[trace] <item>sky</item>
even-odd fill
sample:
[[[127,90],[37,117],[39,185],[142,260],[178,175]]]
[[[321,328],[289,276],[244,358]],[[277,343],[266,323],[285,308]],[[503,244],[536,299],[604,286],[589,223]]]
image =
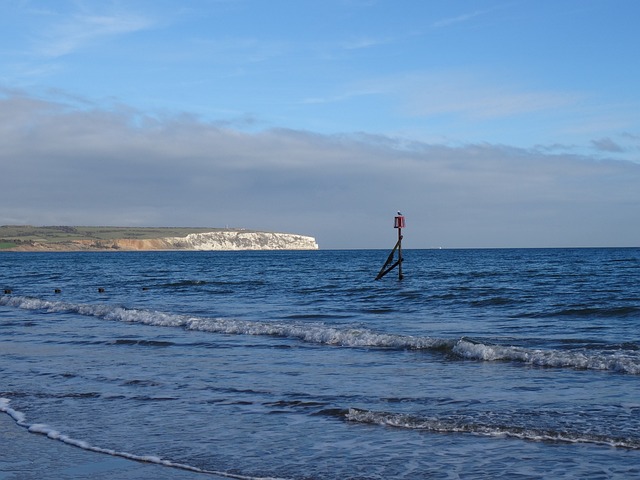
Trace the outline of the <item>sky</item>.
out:
[[[392,248],[396,241],[393,219],[399,209],[406,217],[403,248],[463,248],[640,246],[640,2],[633,0],[114,0],[3,0],[0,21],[0,224],[232,227],[313,235],[322,249]]]

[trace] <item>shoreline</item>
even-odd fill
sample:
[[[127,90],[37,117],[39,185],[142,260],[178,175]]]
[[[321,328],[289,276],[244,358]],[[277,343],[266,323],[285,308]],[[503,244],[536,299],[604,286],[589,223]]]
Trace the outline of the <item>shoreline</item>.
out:
[[[51,479],[109,479],[116,478],[124,480],[170,480],[175,479],[194,480],[201,479],[222,480],[228,477],[202,472],[195,472],[157,464],[139,461],[97,452],[89,451],[40,434],[30,432],[16,423],[6,412],[0,412],[0,442],[3,452],[0,458],[0,480]]]

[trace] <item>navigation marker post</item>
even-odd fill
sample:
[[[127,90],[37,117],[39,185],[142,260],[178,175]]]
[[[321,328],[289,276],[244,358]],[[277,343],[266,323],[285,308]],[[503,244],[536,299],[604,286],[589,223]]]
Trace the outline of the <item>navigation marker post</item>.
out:
[[[405,218],[398,210],[398,214],[394,220],[394,226],[398,231],[398,238],[397,242],[383,266],[375,279],[375,280],[379,280],[396,267],[398,267],[398,279],[401,280],[405,277],[402,272],[402,264],[403,260],[402,255],[402,238],[403,240],[402,230],[405,226]],[[398,260],[393,263],[396,249],[398,253]]]

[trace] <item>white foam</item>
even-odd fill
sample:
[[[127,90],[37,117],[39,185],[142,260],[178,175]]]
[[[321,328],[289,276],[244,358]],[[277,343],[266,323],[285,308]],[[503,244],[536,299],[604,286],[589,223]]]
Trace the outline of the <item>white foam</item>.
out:
[[[256,477],[204,469],[181,463],[169,460],[153,455],[138,455],[94,446],[85,441],[79,440],[68,436],[45,424],[38,423],[34,424],[27,423],[24,413],[11,408],[9,399],[0,397],[0,411],[5,413],[12,417],[17,424],[25,428],[31,433],[43,435],[49,438],[87,451],[119,457],[135,461],[155,464],[178,469],[191,471],[199,473],[204,473],[239,480],[287,480],[287,479],[272,477]]]
[[[134,309],[107,305],[75,304],[17,296],[2,296],[0,300],[0,305],[32,310],[43,310],[47,312],[67,312],[100,318],[106,320],[166,327],[177,327],[190,330],[224,334],[274,336],[301,340],[305,342],[337,346],[449,351],[462,358],[486,361],[514,361],[536,366],[593,370],[605,370],[628,374],[640,375],[640,356],[638,352],[620,351],[605,353],[533,349],[511,346],[492,345],[461,339],[446,339],[382,333],[366,329],[336,328],[321,324],[296,324],[250,321],[228,318],[208,318],[166,313],[152,310]]]
[[[438,348],[452,343],[451,341],[429,337],[418,337],[403,335],[384,334],[365,329],[339,329],[320,324],[312,325],[301,325],[278,323],[249,321],[227,318],[211,318],[193,317],[150,310],[130,309],[105,305],[73,304],[62,302],[55,302],[25,297],[0,297],[0,304],[31,310],[42,310],[53,313],[68,312],[100,318],[107,320],[167,327],[180,327],[190,330],[226,334],[274,336],[298,339],[306,342],[340,346],[423,349]]]
[[[494,437],[508,437],[531,441],[546,441],[568,443],[584,443],[611,446],[612,447],[640,450],[640,443],[624,438],[616,438],[599,435],[592,435],[588,433],[542,430],[515,426],[495,425],[486,425],[475,423],[465,423],[458,420],[414,417],[404,414],[396,414],[384,412],[376,412],[351,408],[345,416],[348,421],[359,423],[379,425],[404,429],[421,430],[438,433],[466,433]]]
[[[25,426],[26,422],[25,415],[21,412],[15,410],[9,407],[10,400],[5,398],[0,398],[0,411],[4,412],[11,416],[18,425]]]
[[[480,343],[476,343],[461,339],[453,348],[453,353],[461,357],[486,361],[495,361],[502,360],[517,361],[536,366],[593,370],[606,370],[635,375],[640,374],[640,358],[637,354],[624,352],[602,353],[592,353],[588,354],[582,351],[568,351],[533,349],[511,346],[488,345]]]

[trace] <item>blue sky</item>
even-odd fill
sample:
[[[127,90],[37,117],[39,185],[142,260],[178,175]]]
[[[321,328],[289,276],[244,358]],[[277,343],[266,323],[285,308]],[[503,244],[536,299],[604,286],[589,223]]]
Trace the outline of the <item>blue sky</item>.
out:
[[[6,2],[0,22],[0,126],[3,133],[0,223],[231,226],[314,234],[323,248],[373,248],[393,244],[392,216],[400,208],[408,217],[407,244],[416,247],[622,246],[640,245],[640,62],[638,58],[640,3],[634,0],[395,1],[377,0],[40,1],[19,0]]]

